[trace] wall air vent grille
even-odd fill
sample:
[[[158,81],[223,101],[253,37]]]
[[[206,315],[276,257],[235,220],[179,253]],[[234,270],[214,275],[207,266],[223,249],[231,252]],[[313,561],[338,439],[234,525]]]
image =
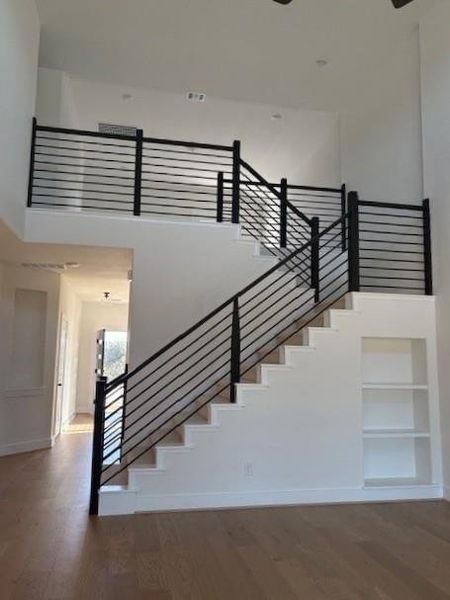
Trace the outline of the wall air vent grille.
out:
[[[201,92],[197,92],[191,91],[192,92],[187,92],[186,97],[187,100],[191,102],[198,102],[202,103],[206,101],[206,93]]]
[[[100,133],[116,135],[123,136],[136,136],[137,128],[135,127],[120,125],[116,124],[100,123],[98,125],[98,130]]]

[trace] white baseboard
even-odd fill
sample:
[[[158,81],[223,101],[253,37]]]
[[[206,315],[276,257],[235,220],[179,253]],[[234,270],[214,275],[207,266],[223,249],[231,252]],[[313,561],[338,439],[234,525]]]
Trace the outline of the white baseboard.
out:
[[[443,497],[446,501],[450,502],[450,486],[444,486],[443,491]]]
[[[99,514],[103,516],[126,514],[131,514],[137,512],[152,512],[236,508],[262,507],[317,504],[335,504],[342,503],[388,501],[431,499],[442,498],[443,494],[442,485],[429,485],[427,486],[411,486],[373,489],[359,488],[324,489],[316,490],[285,490],[280,491],[189,494],[149,495],[120,486],[113,486],[100,491]]]
[[[0,447],[0,456],[4,456],[21,453],[33,451],[42,449],[51,448],[53,444],[52,438],[44,438],[40,439],[13,443]]]

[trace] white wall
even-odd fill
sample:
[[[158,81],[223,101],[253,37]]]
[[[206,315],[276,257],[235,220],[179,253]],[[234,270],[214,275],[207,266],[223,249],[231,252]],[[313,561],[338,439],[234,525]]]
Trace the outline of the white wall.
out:
[[[79,350],[79,338],[81,311],[82,302],[63,274],[61,280],[59,315],[59,326],[58,339],[61,334],[62,321],[64,318],[67,322],[67,339],[65,363],[64,384],[62,407],[62,423],[66,425],[76,413],[77,385]]]
[[[237,241],[237,226],[189,222],[180,223],[144,218],[123,217],[38,210],[27,211],[26,241],[77,244],[95,246],[113,246],[133,249],[133,280],[130,299],[130,366],[136,365],[204,316],[274,264],[274,258],[254,258],[255,243]]]
[[[54,372],[58,329],[59,275],[51,273],[34,271],[30,269],[4,265],[0,301],[0,329],[2,333],[0,349],[0,455],[51,446],[54,389]],[[26,362],[15,361],[15,356],[26,357]]]
[[[416,203],[423,198],[421,141],[420,87],[418,32],[413,30],[408,38],[397,45],[396,51],[379,71],[373,71],[363,87],[356,87],[355,80],[347,85],[355,85],[353,92],[353,99],[341,113],[341,154],[342,178],[347,184],[349,189],[358,190],[363,198],[370,200]]]
[[[0,90],[0,216],[17,234],[22,232],[27,195],[32,116],[34,116],[35,104],[39,37],[39,21],[34,0],[3,0],[0,4],[0,71],[1,75]]]
[[[39,67],[38,74],[36,104],[36,117],[40,125],[59,126],[63,126],[71,128],[78,128],[79,122],[73,95],[71,80],[64,71]]]
[[[449,263],[450,249],[449,233],[450,229],[450,3],[442,1],[424,18],[420,26],[421,61],[422,77],[422,106],[425,194],[430,197],[432,213],[432,232],[434,259],[434,286],[437,297],[437,331],[443,438],[443,451],[447,497],[450,501],[450,372],[448,362],[450,354],[450,271]]]
[[[74,108],[81,128],[96,130],[99,122],[103,122],[142,127],[147,136],[206,142],[229,145],[236,139],[242,139],[243,157],[267,178],[277,181],[286,175],[292,183],[299,183],[334,186],[340,184],[339,149],[339,131],[337,114],[330,112],[296,109],[234,101],[211,97],[203,104],[195,104],[187,102],[184,95],[144,89],[133,89],[70,77],[59,72],[73,91]],[[38,117],[47,124],[71,126],[70,112],[64,116],[58,107],[54,105],[55,97],[52,90],[58,72],[50,69],[39,69]],[[121,97],[125,92],[134,96],[132,101],[124,101]],[[271,118],[273,113],[281,113],[283,118],[279,121]]]
[[[77,391],[76,412],[81,413],[93,412],[93,402],[95,395],[96,344],[97,332],[101,329],[106,329],[112,331],[128,331],[128,304],[110,304],[95,302],[83,302],[80,321],[79,344],[78,379]]]

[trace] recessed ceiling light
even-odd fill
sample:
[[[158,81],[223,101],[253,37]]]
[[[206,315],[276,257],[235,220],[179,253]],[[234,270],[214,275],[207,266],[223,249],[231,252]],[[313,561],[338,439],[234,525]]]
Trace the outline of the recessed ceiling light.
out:
[[[328,60],[326,59],[320,59],[316,60],[316,65],[319,67],[324,67],[328,65]]]
[[[134,98],[131,94],[127,93],[123,93],[125,94],[122,94],[122,99],[125,101],[130,101],[134,99]]]
[[[274,120],[281,120],[282,118],[282,114],[280,113],[274,113],[271,115],[271,119]]]

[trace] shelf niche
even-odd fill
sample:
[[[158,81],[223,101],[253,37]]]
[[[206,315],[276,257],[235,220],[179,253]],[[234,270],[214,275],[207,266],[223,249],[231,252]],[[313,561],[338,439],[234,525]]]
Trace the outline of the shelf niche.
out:
[[[366,486],[424,485],[431,482],[431,459],[429,433],[429,413],[427,383],[426,349],[425,340],[390,338],[365,338],[362,342],[362,379],[364,458],[364,474]]]

